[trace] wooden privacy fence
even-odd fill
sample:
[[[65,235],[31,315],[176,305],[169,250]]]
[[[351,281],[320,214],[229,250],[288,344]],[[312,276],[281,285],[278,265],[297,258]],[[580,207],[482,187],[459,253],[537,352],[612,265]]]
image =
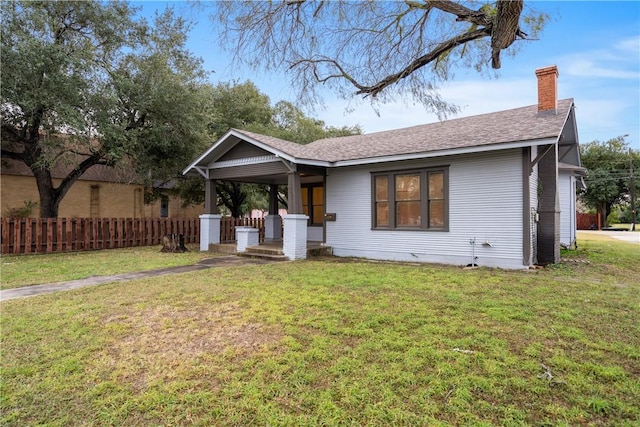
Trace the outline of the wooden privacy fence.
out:
[[[578,213],[576,214],[577,222],[577,229],[579,230],[600,229],[600,214]]]
[[[262,218],[242,218],[222,217],[220,227],[220,243],[231,243],[236,241],[235,230],[236,227],[245,226],[257,228],[259,231],[259,242],[263,243],[265,234],[265,220]]]
[[[153,245],[160,244],[163,236],[174,233],[183,234],[185,243],[199,243],[200,224],[199,219],[161,218],[52,218],[48,219],[34,218],[2,218],[0,222],[1,250],[3,254],[22,254],[93,250]]]

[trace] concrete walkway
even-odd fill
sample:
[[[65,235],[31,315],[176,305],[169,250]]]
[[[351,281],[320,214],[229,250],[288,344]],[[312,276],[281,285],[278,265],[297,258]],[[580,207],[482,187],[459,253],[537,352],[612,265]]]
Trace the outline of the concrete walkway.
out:
[[[633,232],[629,231],[625,231],[587,230],[579,230],[578,233],[590,234],[606,236],[619,240],[624,241],[630,243],[640,244],[640,232],[636,231]]]
[[[206,269],[210,268],[237,265],[263,264],[274,262],[269,260],[257,259],[235,256],[222,256],[205,259],[194,265],[180,266],[139,272],[127,273],[109,276],[96,276],[70,281],[28,286],[0,291],[0,301],[4,301],[18,298],[22,298],[60,291],[76,289],[78,288],[122,281],[128,281],[145,278],[162,276]]]

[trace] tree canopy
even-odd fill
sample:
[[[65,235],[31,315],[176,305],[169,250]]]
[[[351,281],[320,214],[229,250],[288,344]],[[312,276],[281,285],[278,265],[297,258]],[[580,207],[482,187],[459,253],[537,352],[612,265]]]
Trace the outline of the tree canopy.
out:
[[[580,146],[582,164],[588,171],[588,175],[585,179],[587,189],[579,194],[580,199],[589,207],[599,212],[604,223],[616,204],[623,204],[633,210],[630,206],[631,178],[631,163],[636,173],[640,168],[640,152],[631,150],[624,136],[619,136],[604,142],[594,141]],[[636,198],[640,193],[640,180],[636,178],[634,183]]]
[[[358,134],[362,131],[358,126],[338,128],[326,125],[323,121],[309,117],[299,108],[287,101],[279,101],[272,106],[269,97],[260,91],[252,81],[244,82],[222,82],[204,89],[206,101],[205,105],[210,141],[216,140],[221,137],[231,128],[243,129],[303,144],[322,138]],[[253,208],[262,209],[268,206],[268,188],[264,186],[226,181],[216,181],[219,203],[227,208],[233,217],[239,217]],[[179,186],[179,192],[185,204],[196,204],[204,201],[203,180],[197,177],[183,180]],[[281,198],[281,203],[286,205],[286,200]]]
[[[223,27],[224,46],[234,52],[237,61],[259,68],[273,69],[288,72],[301,100],[311,105],[318,100],[318,87],[329,87],[344,97],[363,96],[383,102],[397,95],[411,95],[426,107],[442,116],[458,110],[440,97],[436,85],[452,77],[456,67],[472,67],[480,72],[501,67],[501,53],[515,54],[518,47],[516,40],[535,39],[548,19],[546,15],[531,10],[520,0],[479,1],[437,1],[415,0],[396,1],[306,0],[281,1],[229,1],[217,3],[216,18]]]
[[[40,217],[56,217],[60,202],[74,182],[87,170],[96,165],[113,165],[124,161],[149,182],[174,174],[201,150],[206,140],[205,99],[200,95],[206,76],[199,60],[184,47],[190,24],[174,15],[171,9],[157,15],[153,24],[136,17],[134,9],[124,2],[29,2],[6,1],[1,3],[2,23],[1,36],[2,158],[22,162],[34,173],[40,195]],[[50,173],[54,166],[63,162],[71,171],[56,187]]]

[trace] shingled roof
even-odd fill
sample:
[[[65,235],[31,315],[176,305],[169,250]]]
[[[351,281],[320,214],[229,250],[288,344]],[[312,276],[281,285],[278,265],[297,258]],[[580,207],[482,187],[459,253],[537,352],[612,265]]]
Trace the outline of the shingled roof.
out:
[[[321,139],[306,145],[301,145],[288,141],[242,130],[233,130],[300,161],[307,160],[329,162],[353,161],[410,154],[431,153],[440,151],[487,146],[509,143],[552,139],[557,140],[561,133],[573,106],[573,99],[558,100],[557,111],[539,113],[536,105],[405,128],[367,134]]]

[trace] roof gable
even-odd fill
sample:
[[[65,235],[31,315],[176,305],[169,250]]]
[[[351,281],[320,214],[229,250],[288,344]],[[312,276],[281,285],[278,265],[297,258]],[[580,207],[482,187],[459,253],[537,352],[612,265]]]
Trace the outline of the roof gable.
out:
[[[234,160],[250,157],[255,157],[268,155],[273,154],[245,141],[240,141],[218,159],[219,162]]]

